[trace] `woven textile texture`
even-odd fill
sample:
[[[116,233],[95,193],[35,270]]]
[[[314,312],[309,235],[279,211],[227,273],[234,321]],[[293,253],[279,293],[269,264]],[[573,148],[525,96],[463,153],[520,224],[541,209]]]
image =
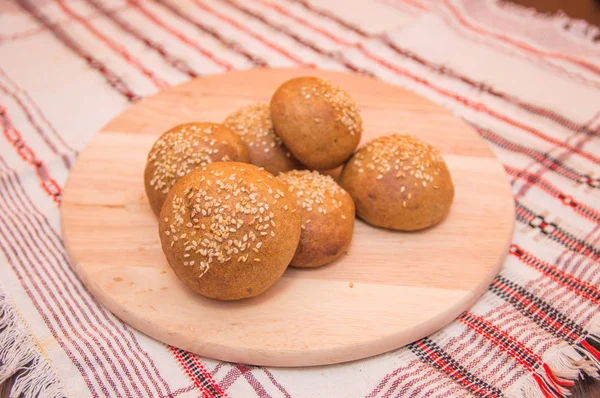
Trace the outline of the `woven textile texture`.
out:
[[[13,395],[52,397],[405,397],[559,397],[565,395],[583,372],[599,378],[600,356],[600,47],[591,41],[595,30],[561,16],[542,17],[529,10],[490,0],[278,0],[2,0],[0,12],[0,381],[14,376]],[[471,124],[492,148],[504,166],[516,200],[516,226],[511,248],[500,274],[477,303],[441,331],[401,349],[361,361],[317,368],[287,369],[245,366],[202,358],[152,340],[120,321],[95,301],[73,272],[61,239],[59,222],[61,191],[77,154],[100,127],[140,98],[195,77],[237,69],[307,65],[369,75],[406,88],[448,108]]]

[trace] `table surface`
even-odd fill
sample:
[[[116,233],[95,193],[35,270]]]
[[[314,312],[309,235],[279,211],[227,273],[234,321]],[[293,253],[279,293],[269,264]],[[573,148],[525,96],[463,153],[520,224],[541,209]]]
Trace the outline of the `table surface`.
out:
[[[586,20],[593,25],[600,26],[600,0],[509,0],[528,7],[534,7],[539,11],[545,13],[552,14],[560,10],[564,11],[568,16]],[[586,377],[576,384],[571,397],[578,398],[600,398],[600,381]],[[0,384],[0,398],[9,397],[10,388],[12,384],[12,380],[10,379]],[[596,37],[596,41],[600,41],[600,37]]]

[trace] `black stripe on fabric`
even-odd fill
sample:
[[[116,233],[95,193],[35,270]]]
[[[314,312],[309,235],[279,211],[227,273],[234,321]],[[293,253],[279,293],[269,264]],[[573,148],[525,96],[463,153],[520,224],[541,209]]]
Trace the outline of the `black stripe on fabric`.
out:
[[[595,179],[590,176],[581,173],[565,165],[562,161],[552,157],[549,154],[532,149],[506,139],[499,135],[472,123],[469,124],[476,129],[482,137],[496,146],[512,152],[520,153],[536,161],[551,170],[573,181],[580,183],[585,183],[593,188],[600,188],[600,179]]]
[[[61,28],[57,24],[53,23],[35,6],[28,0],[16,0],[17,3],[34,19],[40,24],[48,29],[49,32],[65,46],[79,57],[86,61],[88,65],[102,74],[109,84],[121,94],[125,96],[130,101],[135,101],[141,98],[129,88],[125,82],[98,60],[80,46]]]
[[[583,283],[578,283],[578,281],[567,278],[562,274],[529,253],[525,252],[521,249],[517,248],[511,248],[511,250],[518,258],[527,263],[529,263],[543,272],[559,280],[564,285],[568,286],[593,298],[600,301],[600,293],[591,287]]]
[[[525,352],[517,345],[500,333],[499,334],[496,330],[485,323],[467,313],[463,313],[462,317],[467,321],[477,326],[483,330],[494,338],[500,341],[505,345],[509,347],[513,352],[515,352],[531,366],[537,368],[539,365],[538,361],[530,356]]]
[[[586,250],[589,254],[587,255],[589,258],[591,253],[595,258],[600,258],[600,249],[582,239],[578,238],[560,227],[555,223],[546,221],[544,217],[534,212],[516,200],[516,220],[529,226],[534,229],[538,229],[548,238],[561,244],[570,250],[581,253],[581,248]],[[522,214],[520,213],[525,213],[528,217]],[[586,255],[586,253],[581,254]]]
[[[580,326],[553,307],[527,291],[522,287],[499,274],[490,288],[490,291],[510,303],[522,313],[535,322],[539,327],[557,337],[563,339],[568,339],[574,343],[579,337],[586,336],[587,332]],[[549,317],[551,321],[547,320],[546,317],[540,317],[535,309],[533,309],[518,299],[521,297],[532,303]],[[499,284],[505,285],[516,292],[517,296],[509,293],[502,289]],[[559,331],[561,326],[567,331]],[[552,323],[557,323],[559,327],[552,325]],[[568,336],[569,332],[575,335]]]
[[[214,398],[220,398],[221,396],[219,393],[210,382],[203,374],[200,369],[198,369],[192,360],[190,355],[188,352],[179,349],[180,352],[185,361],[188,366],[193,372],[197,379],[201,381],[202,385],[211,393]]]
[[[455,380],[462,386],[478,396],[483,397],[490,396],[499,397],[503,396],[502,391],[492,386],[474,375],[461,365],[448,354],[438,345],[433,341],[427,337],[418,341],[423,344],[445,363],[452,368],[452,372],[449,372],[448,369],[443,367],[424,350],[415,343],[412,343],[407,346],[419,359],[434,366],[439,370],[447,374]],[[485,391],[479,392],[467,387],[458,380],[463,379],[470,385],[476,386]]]

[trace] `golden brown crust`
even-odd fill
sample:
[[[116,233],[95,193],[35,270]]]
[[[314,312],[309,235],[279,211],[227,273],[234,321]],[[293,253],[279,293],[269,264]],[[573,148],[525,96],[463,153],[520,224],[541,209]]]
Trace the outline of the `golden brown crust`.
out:
[[[278,179],[287,183],[289,190],[296,199],[302,221],[302,231],[299,244],[290,266],[305,268],[312,267],[318,267],[330,263],[344,253],[352,240],[355,214],[354,203],[350,195],[339,186],[331,177],[320,174],[316,171],[299,171],[295,170],[278,175]]]
[[[168,262],[181,281],[186,285],[203,296],[220,300],[235,300],[256,296],[267,290],[283,274],[294,254],[300,238],[301,222],[295,200],[289,193],[286,185],[265,171],[249,164],[230,162],[217,162],[200,167],[181,178],[170,191],[160,214],[159,230],[162,247]]]
[[[249,155],[250,163],[263,168],[274,175],[283,172],[295,169],[305,168],[298,160],[294,158],[284,145],[280,137],[275,134],[271,117],[270,109],[268,104],[257,103],[244,106],[231,114],[224,120],[223,124],[235,133],[239,135],[247,147]]]
[[[454,189],[451,177],[445,162],[436,148],[410,135],[394,134],[378,138],[362,146],[344,167],[339,182],[353,198],[360,218],[373,225],[396,230],[411,231],[430,227],[440,222],[448,213],[454,198]]]
[[[188,173],[195,168],[214,162],[223,161],[231,161],[248,162],[249,158],[247,150],[240,137],[235,134],[221,124],[205,122],[194,122],[176,126],[161,135],[154,144],[149,153],[144,174],[145,188],[150,205],[154,213],[158,215],[169,191],[180,177]]]
[[[272,120],[276,131],[292,154],[302,163],[313,169],[322,170],[335,168],[345,162],[359,143],[362,131],[362,120],[355,103],[347,93],[325,80],[313,77],[300,77],[288,81],[279,87],[273,96],[270,103]]]

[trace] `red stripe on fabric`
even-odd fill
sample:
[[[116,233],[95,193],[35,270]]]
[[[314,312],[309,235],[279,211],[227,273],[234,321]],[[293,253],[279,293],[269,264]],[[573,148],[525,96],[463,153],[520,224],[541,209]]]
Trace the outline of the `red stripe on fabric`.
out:
[[[91,23],[73,11],[70,7],[66,5],[64,0],[55,0],[55,1],[63,11],[67,15],[79,22],[83,26],[91,33],[104,43],[111,49],[120,56],[128,63],[138,70],[144,75],[150,79],[157,88],[162,89],[169,87],[169,84],[165,81],[159,78],[151,71],[142,65],[141,62],[134,57],[122,46],[112,41],[91,25]]]
[[[203,10],[215,16],[219,19],[227,23],[241,31],[249,35],[255,39],[286,58],[297,64],[314,67],[314,64],[310,64],[306,63],[283,48],[272,42],[266,39],[262,36],[252,31],[243,25],[223,14],[218,12],[201,1],[199,0],[193,0],[194,4]]]
[[[126,329],[129,333],[137,348],[148,357],[138,344],[128,327],[115,324],[105,310],[92,301],[88,293],[80,289],[78,283],[80,283],[72,274],[71,270],[66,271],[58,265],[68,263],[63,247],[56,244],[55,239],[60,242],[60,238],[52,228],[48,222],[31,201],[23,189],[17,175],[11,169],[10,173],[14,175],[16,183],[14,185],[11,179],[6,180],[10,185],[3,184],[6,192],[11,188],[13,192],[12,199],[20,203],[20,210],[15,206],[15,210],[18,214],[23,215],[20,219],[32,242],[39,242],[42,246],[36,246],[36,250],[42,254],[58,279],[59,285],[48,274],[47,279],[53,282],[53,290],[62,292],[72,301],[66,301],[67,305],[77,322],[88,335],[90,333],[84,328],[89,327],[108,343],[109,348],[122,364],[119,355],[113,348],[115,342],[121,353],[126,357],[139,377],[142,377],[133,361],[127,355],[131,351],[145,369],[150,380],[159,379],[164,381],[154,366],[156,373],[153,377],[148,372],[145,364],[139,357],[131,343],[123,333],[120,328]],[[104,326],[102,320],[96,315],[98,310],[117,333],[117,336],[107,327],[108,336],[100,329],[96,325]],[[84,307],[80,306],[71,292],[72,288],[84,303]],[[4,160],[0,157],[0,162],[5,168],[10,169]],[[78,313],[83,316],[88,325],[84,324],[79,318]],[[26,225],[30,226],[36,237],[32,237]],[[90,313],[94,319],[90,319],[87,314],[86,309]],[[126,349],[122,344],[122,340],[128,345]],[[45,224],[41,223],[38,217],[44,220]],[[47,254],[52,257],[53,262],[48,258]],[[165,391],[170,392],[167,385]],[[163,393],[158,387],[157,392]],[[62,303],[57,303],[62,309]],[[126,374],[130,375],[129,371],[125,370]],[[70,303],[75,305],[74,310]],[[148,358],[153,366],[152,360]]]
[[[234,69],[230,63],[224,60],[219,59],[209,51],[200,46],[197,42],[189,38],[177,30],[169,26],[165,23],[136,0],[128,0],[133,7],[149,20],[153,23],[178,39],[182,42],[195,50],[206,58],[229,71]]]
[[[325,10],[321,8],[314,7],[309,1],[303,0],[287,0],[300,5],[309,11],[335,22],[341,26],[365,38],[371,38],[372,35],[363,30],[359,27],[344,20],[340,18],[336,15],[329,11]]]
[[[28,121],[51,151],[62,158],[66,168],[69,169],[71,164],[66,160],[67,158],[65,154],[59,152],[57,147],[49,138],[45,133],[41,126],[37,122],[30,111],[20,98],[15,93],[11,91],[0,82],[0,91],[6,95],[12,98],[22,111],[25,115]],[[63,140],[62,144],[74,152]]]
[[[210,374],[202,364],[196,359],[194,355],[189,354],[189,358],[194,365],[194,369],[190,368],[184,356],[184,351],[172,346],[168,346],[173,355],[175,356],[182,368],[189,378],[200,391],[203,395],[203,397],[210,398],[215,397],[204,383],[196,376],[194,371],[198,371],[218,394],[223,397],[229,397],[219,386],[214,380]]]
[[[0,75],[11,85],[14,92],[12,95],[15,95],[18,99],[17,93],[21,94],[27,101],[30,107],[34,109],[38,116],[46,125],[60,143],[62,145],[69,151],[76,153],[77,151],[68,144],[62,136],[62,135],[58,133],[56,129],[50,121],[46,117],[37,104],[31,97],[27,91],[15,83],[2,68],[0,65]]]
[[[222,389],[205,367],[198,359],[194,354],[189,354],[192,362],[195,366],[208,381],[211,385],[217,392],[219,394],[224,397],[228,396]]]
[[[596,360],[600,361],[600,352],[597,350],[586,341],[584,340],[579,343],[588,350],[588,352],[596,358]]]
[[[373,73],[363,68],[358,67],[350,62],[339,52],[333,52],[325,50],[321,48],[312,42],[290,31],[286,26],[274,23],[260,14],[242,6],[236,0],[220,0],[223,2],[234,8],[253,19],[257,20],[266,26],[290,38],[299,44],[318,54],[338,63],[350,71],[363,74],[370,76],[374,76]]]
[[[199,379],[194,375],[192,371],[187,364],[185,360],[179,351],[175,347],[169,346],[169,348],[172,353],[178,361],[180,365],[189,378],[194,384],[201,393],[204,398],[211,398],[212,395]]]
[[[42,189],[48,194],[57,205],[59,205],[62,192],[58,184],[50,175],[46,167],[42,161],[38,159],[32,149],[23,142],[20,132],[14,127],[9,118],[4,107],[0,104],[0,121],[2,125],[2,129],[5,137],[14,148],[19,156],[27,163],[34,167],[35,172],[40,180]]]
[[[30,124],[35,130],[42,139],[42,140],[50,150],[61,158],[66,169],[69,169],[71,165],[66,154],[59,153],[57,148],[48,138],[37,122],[33,119],[31,114],[18,97],[12,96],[12,97],[19,106],[21,110],[25,115]],[[4,86],[0,82],[0,91],[8,95],[9,93]]]
[[[573,381],[569,380],[563,380],[556,377],[553,372],[550,368],[548,364],[544,363],[542,365],[547,374],[552,378],[553,382],[563,387],[572,387],[576,384]]]
[[[525,43],[514,40],[506,36],[492,32],[476,26],[468,22],[458,9],[451,4],[448,0],[443,0],[443,4],[448,8],[462,25],[478,33],[510,44],[528,52],[538,55],[561,60],[570,62],[597,74],[600,74],[600,68],[594,65],[578,59],[563,54],[539,50]]]
[[[488,392],[482,389],[481,387],[475,386],[466,380],[465,376],[459,375],[457,371],[454,369],[434,352],[431,350],[419,340],[414,343],[422,350],[436,363],[445,371],[455,380],[469,389],[486,397],[491,396]]]
[[[22,31],[7,35],[0,34],[0,41],[10,41],[27,38],[46,31],[46,27],[40,27],[32,28]],[[102,15],[98,13],[93,13],[84,17],[88,20],[92,20],[97,18]],[[56,22],[57,25],[63,25],[67,24],[72,21],[68,18]],[[114,8],[114,12],[120,11],[128,8],[128,5],[122,5]]]
[[[338,37],[319,27],[312,24],[306,20],[290,13],[288,10],[281,6],[265,0],[254,0],[264,5],[293,20],[297,22],[301,25],[307,27],[316,32],[326,37],[332,41],[338,44],[345,46],[353,46],[354,44]]]
[[[195,19],[190,16],[179,8],[167,1],[163,0],[154,0],[179,18],[194,26],[202,32],[207,34],[215,39],[226,48],[240,55],[250,61],[254,66],[263,67],[268,66],[267,62],[260,57],[247,51],[242,45],[225,37],[218,31],[209,26],[205,25],[201,20]]]
[[[200,74],[189,67],[185,61],[173,55],[165,49],[163,45],[154,41],[127,23],[123,18],[119,17],[115,11],[110,10],[100,3],[94,0],[84,0],[89,4],[109,19],[123,30],[138,40],[157,53],[170,65],[185,74],[193,78],[199,76]]]
[[[565,396],[562,394],[558,395],[549,390],[549,389],[539,375],[538,375],[534,373],[532,376],[538,385],[543,394],[545,398],[557,398],[555,397],[561,398]]]
[[[566,245],[579,251],[583,254],[595,260],[596,261],[600,262],[600,256],[599,256],[592,252],[590,250],[579,243],[574,241],[557,230],[559,229],[555,229],[550,233],[557,237],[562,241],[566,243]]]
[[[499,281],[495,280],[493,284],[511,296],[525,306],[525,308],[532,309],[533,313],[549,325],[553,327],[557,332],[563,334],[567,337],[573,339],[578,339],[582,336],[577,335],[575,332],[568,329],[563,325],[554,320],[550,316],[528,299],[519,294],[519,293],[510,287]]]
[[[412,6],[420,9],[426,11],[428,11],[430,8],[421,3],[414,0],[400,0],[403,2]]]
[[[520,179],[539,187],[546,192],[550,194],[555,198],[560,200],[562,204],[572,209],[577,213],[585,218],[598,224],[600,224],[600,212],[584,204],[574,200],[572,197],[564,193],[546,180],[539,176],[524,170],[519,170],[505,164],[504,167],[507,172],[512,176]]]
[[[545,275],[566,288],[594,303],[595,304],[600,304],[600,290],[596,287],[565,272],[550,264],[536,257],[519,246],[515,244],[512,244],[509,253],[519,259],[520,261],[529,266],[536,269]],[[551,272],[545,270],[544,268],[549,268]],[[586,292],[585,289],[593,293],[593,294]],[[565,282],[565,281],[571,282],[569,284]]]
[[[16,0],[19,5],[25,10],[37,21],[44,26],[64,45],[79,57],[86,61],[88,65],[102,74],[109,84],[130,101],[139,100],[139,96],[132,91],[115,73],[104,65],[97,59],[87,52],[81,47],[69,36],[60,28],[55,24],[49,21],[47,17],[43,14],[27,0]]]
[[[573,262],[576,258],[577,260],[571,269],[571,275],[579,271],[582,265],[585,267],[593,270],[589,278],[590,280],[600,273],[600,267],[596,267],[596,262],[583,256],[579,256],[578,253],[572,251],[567,249],[560,254],[557,259],[557,263],[561,262],[563,258],[568,255],[568,259],[564,261],[564,267],[570,266],[572,261]],[[587,240],[592,239],[590,243],[593,245],[598,245],[600,242],[600,233],[594,240],[593,237],[599,230],[600,232],[600,227],[597,227],[584,236],[584,240],[589,241]],[[588,260],[588,264],[583,264]],[[585,270],[582,272],[585,273]]]

